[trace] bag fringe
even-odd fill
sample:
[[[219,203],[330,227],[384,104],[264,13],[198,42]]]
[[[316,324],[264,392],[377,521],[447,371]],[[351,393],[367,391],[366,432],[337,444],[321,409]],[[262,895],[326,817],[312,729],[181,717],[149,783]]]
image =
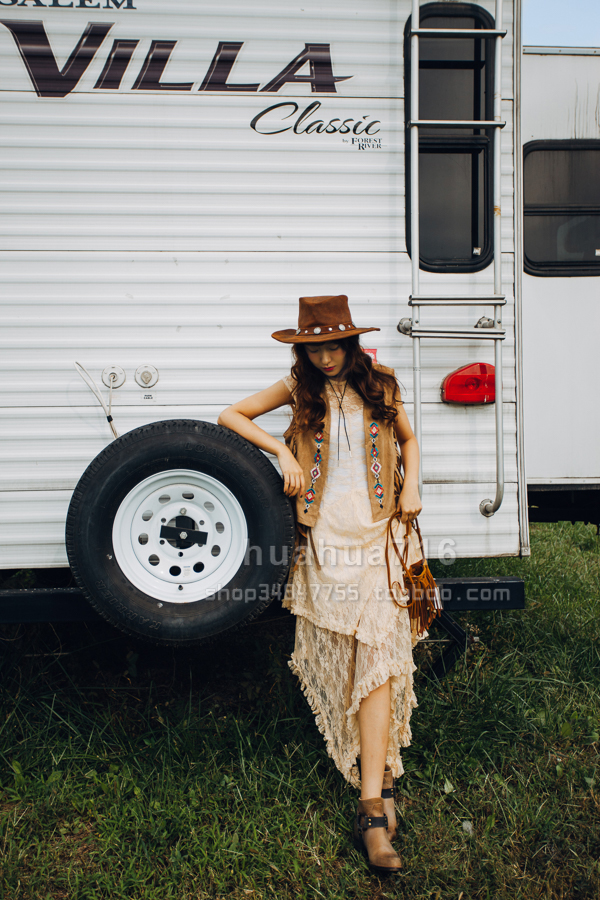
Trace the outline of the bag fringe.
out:
[[[441,614],[443,608],[438,588],[426,560],[418,520],[408,521],[404,541],[403,553],[401,554],[393,534],[393,524],[396,520],[401,523],[401,510],[397,510],[389,519],[386,534],[386,544],[385,555],[389,589],[394,602],[401,608],[408,609],[411,625],[415,627],[417,635],[421,635],[427,630],[434,619]],[[389,556],[389,546],[390,540],[403,569],[404,577],[404,585],[409,597],[408,604],[402,604],[398,598],[402,591],[399,582],[392,580]],[[422,559],[407,567],[408,558],[409,533],[412,526],[419,537]]]

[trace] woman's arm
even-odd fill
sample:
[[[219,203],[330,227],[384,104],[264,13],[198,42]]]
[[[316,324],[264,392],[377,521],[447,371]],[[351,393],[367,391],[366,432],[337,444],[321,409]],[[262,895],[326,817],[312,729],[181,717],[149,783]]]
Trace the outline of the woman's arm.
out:
[[[421,513],[422,505],[418,489],[419,455],[419,447],[402,404],[398,404],[397,416],[394,425],[397,440],[401,454],[404,472],[404,481],[399,500],[399,504],[402,512],[401,522],[405,522]]]
[[[305,487],[302,469],[287,446],[273,437],[253,422],[254,418],[291,403],[292,396],[283,379],[272,386],[230,406],[221,413],[217,423],[231,429],[264,451],[271,453],[277,457],[284,479],[284,493],[291,497],[298,493],[303,494]]]

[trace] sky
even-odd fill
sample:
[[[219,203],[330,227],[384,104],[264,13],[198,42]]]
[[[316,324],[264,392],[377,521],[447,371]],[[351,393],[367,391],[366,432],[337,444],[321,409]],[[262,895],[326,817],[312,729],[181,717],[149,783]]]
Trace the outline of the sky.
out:
[[[537,46],[573,46],[600,47],[600,0],[523,0],[523,44]]]

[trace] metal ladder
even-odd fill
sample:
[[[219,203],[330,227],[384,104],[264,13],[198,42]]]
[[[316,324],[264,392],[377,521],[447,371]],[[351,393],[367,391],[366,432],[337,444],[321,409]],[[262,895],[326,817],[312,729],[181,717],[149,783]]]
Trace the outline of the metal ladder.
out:
[[[409,305],[412,309],[412,318],[402,319],[398,326],[399,332],[411,335],[413,347],[414,430],[420,447],[422,443],[421,360],[420,338],[494,340],[495,379],[496,473],[496,492],[494,500],[486,499],[481,501],[479,508],[482,515],[490,517],[500,508],[504,492],[503,405],[502,398],[502,341],[506,337],[502,324],[502,306],[507,303],[502,290],[501,259],[501,164],[500,129],[506,124],[501,119],[501,41],[506,32],[502,30],[502,0],[495,0],[495,29],[420,29],[419,0],[412,0],[411,40],[411,105],[410,136],[411,170],[410,174],[411,194],[411,242],[412,288]],[[493,158],[493,246],[494,294],[489,296],[420,295],[419,199],[419,127],[454,128],[458,126],[494,129]],[[494,78],[494,121],[420,120],[419,113],[419,39],[421,35],[431,38],[480,37],[495,37]],[[494,306],[494,319],[489,324],[466,327],[460,326],[428,326],[420,324],[420,308],[435,306]],[[420,462],[419,477],[419,488],[421,495],[423,485],[422,466]]]

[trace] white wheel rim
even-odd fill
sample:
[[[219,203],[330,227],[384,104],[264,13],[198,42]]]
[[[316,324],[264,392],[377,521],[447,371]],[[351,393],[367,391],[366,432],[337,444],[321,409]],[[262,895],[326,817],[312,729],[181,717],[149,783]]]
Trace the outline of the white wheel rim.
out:
[[[115,517],[112,534],[115,557],[122,571],[133,585],[159,602],[188,603],[207,598],[226,586],[238,570],[245,556],[248,540],[246,520],[239,502],[229,489],[220,482],[204,473],[183,469],[178,469],[155,474],[136,485],[122,501]]]

